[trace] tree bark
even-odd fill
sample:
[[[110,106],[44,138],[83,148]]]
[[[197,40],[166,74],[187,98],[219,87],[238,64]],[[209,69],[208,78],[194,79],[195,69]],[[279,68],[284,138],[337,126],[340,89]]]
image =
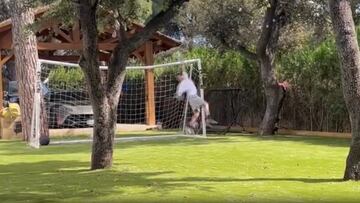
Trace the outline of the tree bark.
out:
[[[279,120],[279,115],[281,108],[280,104],[285,95],[285,94],[281,87],[279,86],[275,76],[274,69],[275,69],[273,63],[272,65],[266,55],[262,61],[261,59],[261,72],[262,80],[264,85],[264,89],[266,100],[266,110],[261,123],[259,127],[259,135],[273,135],[276,130],[276,124]]]
[[[282,100],[285,95],[283,94],[285,93],[279,85],[275,73],[275,58],[280,31],[286,22],[285,14],[278,0],[269,0],[269,6],[265,13],[264,22],[262,26],[262,32],[259,40],[257,46],[257,56],[259,61],[261,73],[262,82],[263,82],[266,100],[266,110],[263,118],[261,123],[259,127],[259,135],[272,135],[276,130],[276,124],[279,119],[279,115],[281,108]]]
[[[92,149],[91,169],[93,170],[106,168],[110,168],[112,165],[114,130],[114,123],[112,123],[110,112],[111,107],[107,98],[105,86],[106,80],[102,80],[99,68],[97,41],[97,35],[98,37],[96,16],[97,2],[91,2],[87,0],[80,1],[79,10],[79,16],[82,35],[83,33],[83,45],[84,49],[80,61],[80,65],[85,75],[93,110],[94,114],[93,142]],[[115,116],[115,122],[116,120],[116,113]]]
[[[357,40],[357,36],[351,10],[351,5],[349,0],[330,0],[329,2],[331,17],[333,25],[333,29],[336,36],[336,43],[341,65],[341,73],[342,77],[343,93],[346,104],[348,110],[351,123],[352,139],[348,156],[346,162],[346,167],[344,175],[344,180],[360,180],[360,53]]]
[[[29,140],[31,133],[31,125],[35,87],[36,69],[38,59],[38,55],[36,37],[29,27],[30,25],[34,23],[34,15],[33,10],[25,5],[24,1],[10,1],[11,8],[12,24],[13,47],[15,55],[15,63],[20,99],[22,129],[22,131],[24,140]],[[49,141],[49,135],[46,112],[42,110],[41,123],[42,121],[41,138],[40,142],[46,145]]]
[[[117,117],[117,105],[114,105],[111,103],[116,102],[117,104],[118,98],[113,98],[113,102],[108,103],[108,99],[105,99],[103,103],[98,106],[93,106],[95,114],[94,115],[95,121],[93,143],[92,150],[91,169],[95,170],[96,169],[100,169],[112,167],[113,148],[115,133]]]

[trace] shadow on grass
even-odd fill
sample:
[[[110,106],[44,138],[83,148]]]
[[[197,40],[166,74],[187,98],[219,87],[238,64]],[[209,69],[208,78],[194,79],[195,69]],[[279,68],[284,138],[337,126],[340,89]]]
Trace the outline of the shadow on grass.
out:
[[[313,183],[315,184],[320,183],[334,183],[345,182],[341,179],[331,179],[311,178],[223,178],[203,177],[189,177],[185,178],[179,179],[176,181],[195,182],[203,182],[201,181],[210,182],[294,182]]]
[[[332,138],[326,137],[306,136],[302,136],[282,135],[267,136],[251,135],[245,135],[239,134],[237,135],[231,134],[230,137],[236,137],[238,136],[251,138],[257,141],[267,141],[288,142],[302,142],[306,144],[313,145],[321,145],[333,147],[349,147],[350,145],[351,140],[343,138]]]
[[[30,201],[39,202],[55,202],[64,201],[75,202],[80,199],[83,202],[91,201],[99,197],[105,197],[112,194],[121,195],[125,189],[133,187],[142,189],[145,192],[150,192],[154,190],[165,193],[176,188],[190,187],[190,184],[162,180],[156,178],[156,176],[173,173],[170,171],[148,172],[131,173],[133,172],[121,172],[110,170],[91,171],[87,169],[89,163],[85,162],[69,161],[46,161],[35,163],[20,163],[5,165],[0,165],[0,189],[0,196],[1,202],[26,202]]]
[[[118,202],[121,200],[126,200],[126,202],[163,202],[183,202],[184,200],[177,200],[171,199],[170,191],[177,190],[193,190],[202,191],[206,194],[211,194],[217,191],[207,183],[206,186],[198,182],[214,183],[237,182],[273,182],[284,181],[310,183],[308,184],[341,182],[340,179],[293,178],[245,178],[197,177],[171,178],[165,177],[175,172],[169,171],[132,172],[124,171],[105,170],[97,171],[88,171],[88,162],[70,161],[45,161],[34,163],[18,163],[6,165],[0,165],[0,196],[1,202],[80,202],[101,202],[108,197],[112,197],[113,200],[105,202]],[[203,199],[187,199],[187,202],[212,202],[213,200],[204,195]],[[159,200],[155,200],[144,199],[150,194],[155,192],[163,197]],[[282,202],[281,200],[265,201],[268,202]],[[253,202],[263,202],[260,200]]]

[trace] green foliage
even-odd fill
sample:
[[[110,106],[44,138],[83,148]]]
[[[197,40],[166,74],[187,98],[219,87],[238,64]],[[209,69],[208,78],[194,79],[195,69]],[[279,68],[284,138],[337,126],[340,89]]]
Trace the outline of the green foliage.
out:
[[[285,79],[290,80],[292,84],[303,89],[312,89],[315,87],[320,90],[323,91],[327,90],[332,91],[340,87],[340,70],[338,66],[339,62],[337,58],[336,49],[333,41],[329,40],[322,43],[315,47],[311,46],[308,46],[303,49],[293,53],[291,53],[282,57],[279,62],[279,69],[278,71],[281,77]]]
[[[57,0],[53,5],[56,9],[51,9],[42,17],[43,21],[54,19],[56,19],[60,20],[61,23],[62,21],[63,26],[69,25],[73,25],[72,24],[77,15],[75,7],[67,1],[61,1]]]
[[[301,117],[305,123],[306,119],[310,124],[312,129],[323,130],[321,129],[329,130],[327,126],[334,126],[347,121],[347,113],[345,104],[343,99],[339,63],[335,44],[333,40],[328,40],[316,45],[308,45],[302,49],[284,56],[279,60],[278,73],[279,77],[290,82],[292,86],[292,100],[289,108],[295,108],[301,120]],[[331,130],[342,130],[340,129],[334,129],[335,127]]]
[[[181,12],[177,20],[178,23],[187,37],[192,38],[200,35],[206,38],[207,42],[211,44],[213,47],[231,49],[237,49],[240,45],[255,53],[256,46],[261,32],[261,27],[263,23],[265,11],[269,5],[269,1],[265,0],[192,0],[187,4],[186,9]],[[327,34],[329,27],[327,9],[327,1],[323,0],[304,1],[294,0],[284,0],[279,2],[279,6],[285,13],[286,18],[288,22],[286,26],[282,28],[280,35],[281,39],[277,47],[281,50],[292,46],[303,40],[302,35],[307,35],[316,38],[320,38]],[[299,33],[300,30],[305,32]]]
[[[214,0],[193,0],[188,3],[186,9],[180,13],[178,20],[179,23],[186,35],[193,37],[197,35],[202,35],[215,47],[223,47],[235,49],[239,45],[245,46],[252,50],[254,48],[260,34],[264,11],[266,9],[266,5],[263,0],[226,0],[222,1]]]
[[[158,58],[156,63],[164,63],[168,62],[181,60],[186,59],[193,59],[197,58],[201,59],[204,77],[204,84],[206,88],[235,88],[239,87],[246,88],[261,88],[261,84],[259,76],[259,70],[254,62],[248,60],[238,53],[234,51],[230,51],[222,53],[215,49],[207,48],[196,48],[186,53],[178,52],[174,53],[171,57],[163,58]]]
[[[167,0],[151,0],[153,1],[148,0],[146,1],[151,2],[151,15],[147,16],[146,22],[147,21],[148,21],[153,17],[163,10],[168,6],[168,4]]]
[[[148,0],[104,0],[101,2],[101,8],[106,12],[113,11],[111,12],[117,11],[126,22],[135,22],[133,21],[144,22],[152,13],[152,1]]]
[[[81,88],[82,89],[85,85],[84,74],[81,69],[76,68],[72,68],[58,67],[59,68],[54,68],[50,70],[48,78],[49,78],[49,84],[51,85],[50,88],[53,89],[61,88],[66,87],[72,89],[77,89]]]
[[[144,23],[150,20],[154,16],[168,6],[169,0],[103,0],[99,1],[98,12],[98,27],[100,32],[109,27],[115,26],[115,20],[119,20],[124,25],[134,22],[140,23]],[[71,1],[65,0],[27,0],[30,6],[37,7],[47,5],[52,5],[54,9],[50,10],[44,17],[43,15],[43,20],[53,19],[57,19],[61,21],[64,25],[68,25],[72,24],[77,15],[76,10],[75,4]]]

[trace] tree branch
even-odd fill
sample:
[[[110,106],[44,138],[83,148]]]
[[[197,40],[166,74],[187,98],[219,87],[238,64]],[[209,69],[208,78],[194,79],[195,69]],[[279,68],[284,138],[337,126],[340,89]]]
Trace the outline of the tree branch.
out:
[[[119,87],[122,75],[121,73],[125,70],[126,65],[129,54],[134,51],[148,40],[160,29],[166,25],[169,21],[175,17],[178,12],[178,10],[184,3],[190,0],[171,0],[170,4],[166,10],[162,11],[150,20],[143,29],[136,33],[130,38],[120,41],[114,50],[109,64],[108,80],[107,89],[111,92]]]
[[[119,12],[119,11],[116,10],[114,14],[115,20],[115,29],[118,39],[119,37],[119,42],[123,41],[127,39],[127,36],[125,26],[123,22],[124,22],[124,18],[122,16]]]
[[[266,50],[269,43],[270,42],[273,30],[275,21],[276,9],[278,5],[278,0],[267,0],[269,1],[269,5],[265,13],[265,18],[262,26],[262,30],[260,38],[257,45],[257,55],[260,56],[260,57],[265,55],[266,54]]]
[[[83,40],[83,50],[81,55],[79,64],[83,70],[87,79],[90,89],[92,98],[91,99],[96,102],[102,98],[103,92],[102,90],[103,86],[101,82],[100,69],[99,71],[98,52],[97,41],[98,35],[97,28],[96,13],[96,9],[97,11],[96,5],[92,4],[87,0],[79,0],[78,10],[79,12],[79,18],[81,26],[81,30],[83,37],[82,42]]]
[[[254,53],[248,50],[245,46],[239,45],[238,44],[237,49],[240,53],[241,54],[245,57],[250,60],[257,61],[258,59],[257,55]]]
[[[96,10],[99,2],[99,0],[90,0],[90,4],[91,8]]]
[[[130,53],[147,41],[153,34],[163,27],[175,17],[178,12],[178,10],[184,3],[190,1],[188,0],[171,0],[171,3],[168,8],[164,11],[162,11],[149,21],[145,27],[139,32],[135,34],[127,41],[126,45],[127,49]]]
[[[223,45],[225,45],[228,49],[232,49],[238,51],[241,55],[250,60],[257,61],[258,59],[257,55],[255,54],[257,53],[252,52],[245,47],[246,46],[240,45],[236,45],[236,47],[231,46],[231,43],[227,42],[225,38],[226,37],[221,37],[221,39],[220,40]]]

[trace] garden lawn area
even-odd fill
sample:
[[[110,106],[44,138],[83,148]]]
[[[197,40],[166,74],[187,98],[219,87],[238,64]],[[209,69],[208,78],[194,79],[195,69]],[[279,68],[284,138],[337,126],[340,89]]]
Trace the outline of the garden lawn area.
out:
[[[354,182],[341,182],[350,140],[313,137],[265,137],[247,136],[233,134],[225,137],[211,137],[207,139],[193,139],[183,138],[175,140],[122,143],[116,144],[113,169],[95,171],[89,171],[90,152],[91,144],[85,144],[54,146],[48,146],[37,150],[28,148],[24,143],[17,141],[0,141],[0,199],[1,203],[10,202],[167,202],[256,202],[262,203],[305,202],[356,202],[360,202],[360,183]]]

